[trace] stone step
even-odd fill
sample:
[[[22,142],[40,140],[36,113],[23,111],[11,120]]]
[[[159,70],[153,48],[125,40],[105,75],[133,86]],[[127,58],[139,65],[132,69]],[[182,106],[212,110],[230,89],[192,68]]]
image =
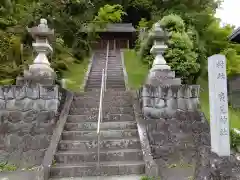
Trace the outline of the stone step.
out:
[[[71,178],[71,180],[140,180],[142,176],[145,176],[143,175],[119,175],[117,176],[97,176],[81,177]],[[51,178],[48,180],[69,180],[69,178]]]
[[[100,86],[101,88],[101,82],[96,81],[92,82],[94,81],[88,81],[87,84],[87,86]]]
[[[75,106],[75,108],[72,104],[70,111],[70,114],[73,115],[98,115],[99,111],[99,110],[98,106],[97,108],[80,108]],[[132,107],[112,107],[110,108],[104,108],[103,111],[103,116],[107,115],[108,114],[128,114],[132,115],[134,114],[133,109]]]
[[[122,74],[118,73],[112,74],[109,73],[107,76],[107,79],[118,79],[116,78],[123,79],[124,78]],[[101,79],[101,76],[93,74],[89,76],[88,79],[88,80],[91,79]]]
[[[97,116],[88,115],[90,116],[82,115],[69,115],[67,121],[69,123],[87,122],[97,122]],[[116,121],[135,121],[134,116],[133,116],[126,114],[113,114],[103,117],[103,122]]]
[[[125,85],[125,81],[122,79],[107,79],[106,84],[107,85],[111,84],[118,85]],[[101,85],[101,80],[94,79],[90,79],[87,81],[87,85]]]
[[[102,175],[100,176],[119,175],[140,174],[144,174],[145,172],[145,165],[143,161],[114,161],[110,162],[109,161],[105,162],[101,162],[98,170],[97,162],[88,163],[84,163],[75,165],[74,164],[68,165],[56,164],[55,166],[51,167],[51,171],[50,176],[53,177],[74,177],[93,176],[97,176]]]
[[[99,107],[99,100],[82,101],[80,101],[76,100],[78,101],[73,101],[72,104],[73,107],[86,108],[95,108]],[[105,102],[104,100],[103,105],[104,108],[117,107],[132,107],[132,103],[130,102],[126,102],[122,101],[118,102]]]
[[[129,97],[130,96],[129,92],[125,91],[118,91],[110,89],[105,92],[105,97],[108,96],[125,96]],[[100,90],[96,90],[96,91],[89,92],[85,92],[75,93],[74,99],[76,99],[75,97],[99,97],[100,95]]]
[[[118,139],[104,140],[100,140],[100,149],[104,151],[105,150],[110,150],[129,149],[141,149],[141,145],[139,139],[139,138],[126,138],[124,139]],[[61,151],[71,150],[72,151],[89,151],[96,152],[98,149],[98,140],[96,139],[97,140],[87,141],[80,140],[76,141],[72,141],[68,140],[68,141],[65,140],[61,140],[58,145],[58,149]]]
[[[105,87],[108,88],[121,89],[119,90],[125,89],[125,85],[112,85],[110,84]]]
[[[102,122],[100,126],[101,128],[101,130],[110,130],[108,129],[114,130],[131,129],[136,129],[137,127],[137,125],[135,121],[126,121],[124,122]],[[96,130],[97,128],[97,122],[84,122],[80,123],[66,123],[65,126],[65,130],[67,131],[71,131],[92,130]]]
[[[118,75],[111,75],[107,76],[107,80],[106,78],[107,82],[109,80],[124,80],[124,77],[121,76],[121,74],[116,74]],[[88,81],[92,80],[95,81],[93,80],[97,81],[100,80],[101,82],[102,77],[100,76],[95,75],[91,75],[90,77],[89,75]]]
[[[98,160],[98,152],[87,152],[69,151],[59,151],[61,152],[57,152],[55,156],[56,163],[73,164],[80,164],[86,162],[97,162]],[[99,157],[101,162],[104,161],[140,161],[143,159],[142,155],[142,151],[139,149],[119,149],[121,150],[105,151],[100,151],[100,155]]]
[[[116,139],[120,138],[120,139],[128,137],[138,137],[138,131],[135,129],[126,129],[122,130],[101,130],[100,134],[100,138],[103,139]],[[93,140],[97,139],[98,135],[96,131],[95,130],[93,131],[63,131],[62,135],[62,139],[65,140]]]
[[[106,86],[110,86],[110,85],[115,87],[118,86],[125,86],[125,82],[123,81],[117,81],[119,82],[113,81],[107,81],[107,82]]]

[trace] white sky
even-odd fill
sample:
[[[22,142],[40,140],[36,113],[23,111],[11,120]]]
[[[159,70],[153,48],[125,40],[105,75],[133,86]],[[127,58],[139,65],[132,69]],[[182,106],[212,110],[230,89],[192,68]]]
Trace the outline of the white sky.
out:
[[[221,8],[217,11],[216,16],[216,17],[221,18],[222,22],[222,23],[226,23],[231,24],[237,26],[234,28],[240,27],[240,0],[224,0],[224,2],[222,4]]]

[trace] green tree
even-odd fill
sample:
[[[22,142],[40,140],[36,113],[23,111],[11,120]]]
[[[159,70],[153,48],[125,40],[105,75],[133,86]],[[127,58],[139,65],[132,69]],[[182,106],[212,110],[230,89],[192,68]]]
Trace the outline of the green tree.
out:
[[[95,18],[95,22],[111,23],[120,22],[122,21],[122,16],[126,14],[123,10],[123,7],[120,5],[119,4],[113,5],[106,4],[106,5],[100,8],[96,17]]]
[[[160,23],[163,29],[169,32],[171,36],[170,37],[167,43],[168,47],[166,51],[164,56],[171,67],[176,73],[177,76],[181,77],[184,83],[191,84],[193,81],[193,74],[197,73],[199,71],[200,67],[199,63],[197,63],[198,54],[194,51],[194,47],[193,43],[188,35],[185,31],[185,26],[184,22],[179,16],[175,15],[170,15],[163,17]]]

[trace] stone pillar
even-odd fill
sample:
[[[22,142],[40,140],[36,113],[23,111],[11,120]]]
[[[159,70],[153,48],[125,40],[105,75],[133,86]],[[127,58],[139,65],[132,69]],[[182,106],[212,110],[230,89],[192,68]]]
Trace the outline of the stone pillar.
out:
[[[17,79],[17,84],[19,85],[24,84],[27,82],[32,84],[33,83],[37,83],[47,85],[53,85],[56,78],[56,75],[54,71],[50,66],[47,56],[53,52],[53,50],[49,42],[53,37],[54,33],[54,30],[48,28],[47,21],[46,19],[41,19],[39,25],[35,27],[31,28],[28,28],[28,31],[32,36],[35,40],[36,41],[32,44],[34,49],[37,54],[36,58],[34,59],[33,64],[29,66],[29,69],[24,71],[24,76],[22,79],[21,77]]]

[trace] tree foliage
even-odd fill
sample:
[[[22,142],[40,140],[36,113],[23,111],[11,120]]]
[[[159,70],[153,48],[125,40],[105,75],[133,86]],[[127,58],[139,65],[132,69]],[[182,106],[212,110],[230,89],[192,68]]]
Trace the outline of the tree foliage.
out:
[[[175,69],[185,77],[191,74],[190,83],[195,83],[199,76],[206,72],[207,57],[217,53],[221,53],[226,54],[228,61],[228,74],[231,75],[240,71],[236,68],[239,60],[240,46],[236,44],[229,42],[228,37],[231,34],[234,27],[228,25],[221,27],[220,22],[214,15],[221,2],[220,0],[170,0],[172,1],[161,0],[77,0],[0,0],[0,59],[1,63],[0,70],[0,81],[4,79],[14,79],[23,68],[33,61],[32,51],[31,47],[32,39],[26,31],[26,27],[30,27],[34,26],[38,23],[40,18],[47,18],[50,27],[55,29],[56,33],[56,38],[53,43],[55,52],[51,60],[55,69],[60,72],[67,68],[69,61],[81,62],[82,59],[90,53],[91,49],[90,45],[93,40],[97,38],[96,28],[104,26],[107,22],[131,22],[139,29],[144,26],[150,28],[157,21],[162,19],[161,23],[172,35],[168,43],[169,49],[165,56],[170,63],[170,60]],[[148,41],[144,35],[136,44],[138,49],[142,55],[144,62],[151,64],[153,59],[149,52],[149,48],[151,48],[151,39]],[[145,48],[140,48],[140,44],[145,44]]]
[[[170,33],[170,37],[167,43],[168,47],[167,51],[165,53],[165,58],[171,67],[176,73],[177,76],[182,77],[183,82],[186,83],[192,83],[193,79],[193,74],[199,71],[200,66],[197,62],[198,55],[194,50],[194,46],[192,41],[185,30],[185,25],[183,20],[179,16],[175,15],[169,15],[164,17],[163,17],[160,23],[163,29],[169,32]]]
[[[0,2],[0,59],[1,63],[0,70],[1,73],[0,80],[5,83],[7,78],[12,82],[26,66],[33,61],[33,50],[30,48],[33,40],[26,30],[26,27],[31,27],[36,26],[41,18],[46,18],[50,27],[55,29],[55,39],[52,43],[54,48],[54,53],[52,57],[49,57],[52,65],[61,77],[61,72],[68,69],[69,62],[74,62],[79,63],[91,52],[91,42],[97,37],[97,33],[94,30],[94,26],[98,25],[97,23],[93,24],[92,21],[101,21],[102,25],[111,22],[120,22],[121,18],[124,13],[121,5],[107,5],[99,9],[89,0],[66,0],[68,1],[56,0],[49,1],[47,0],[4,0]],[[87,26],[89,30],[82,28]]]

